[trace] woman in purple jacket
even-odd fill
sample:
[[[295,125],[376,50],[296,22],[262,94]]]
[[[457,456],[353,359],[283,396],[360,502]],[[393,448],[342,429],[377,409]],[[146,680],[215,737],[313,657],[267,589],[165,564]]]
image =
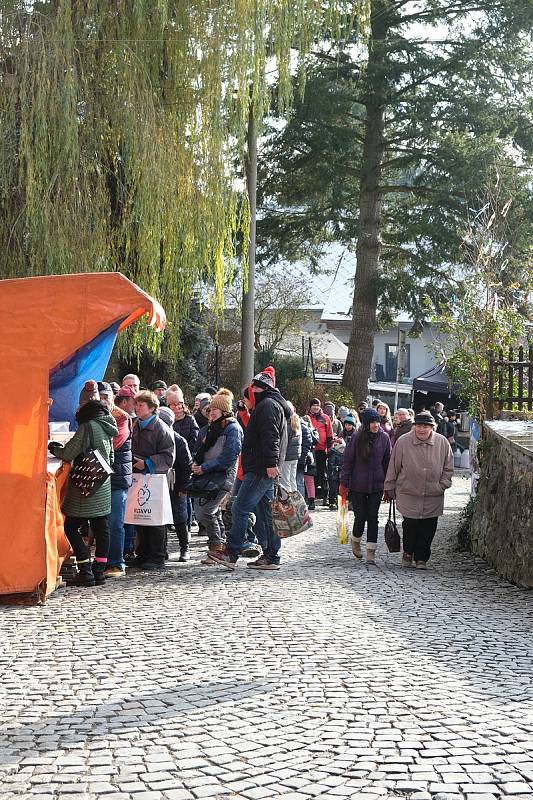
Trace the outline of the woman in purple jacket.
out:
[[[378,533],[378,513],[383,494],[384,481],[391,454],[390,438],[380,425],[380,417],[374,409],[369,408],[362,412],[361,417],[362,427],[351,438],[346,446],[340,479],[340,493],[344,498],[349,494],[352,501],[355,515],[351,544],[354,556],[359,559],[362,557],[361,542],[366,522],[367,528],[367,537],[366,558],[367,564],[374,564]]]

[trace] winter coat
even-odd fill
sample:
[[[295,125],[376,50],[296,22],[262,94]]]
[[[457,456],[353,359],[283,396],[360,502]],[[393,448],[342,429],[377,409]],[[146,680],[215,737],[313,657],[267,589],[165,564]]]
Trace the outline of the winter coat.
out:
[[[414,429],[409,433],[403,436],[396,442],[387,473],[384,487],[386,491],[395,491],[398,510],[404,517],[416,519],[438,517],[444,512],[444,491],[451,486],[453,471],[453,457],[450,445],[445,437],[433,431],[427,441],[418,440]]]
[[[343,426],[341,420],[335,416],[331,420],[332,431],[334,437],[338,437],[342,434]]]
[[[186,439],[174,431],[175,457],[173,466],[174,476],[174,480],[172,490],[173,494],[185,493],[190,479],[191,471],[192,457]]]
[[[237,469],[237,460],[241,452],[243,437],[241,426],[233,416],[227,419],[222,433],[218,437],[214,445],[205,452],[204,458],[201,464],[203,473],[225,472],[228,476],[229,481],[233,482],[235,478]],[[210,428],[206,427],[200,434],[198,441],[198,446],[201,446]]]
[[[298,432],[294,432],[289,421],[288,426],[288,441],[285,459],[286,462],[298,461],[302,450],[302,430],[300,424]]]
[[[199,427],[194,417],[187,413],[181,420],[175,420],[173,427],[175,432],[186,440],[190,453],[194,452],[199,431]],[[205,416],[204,418],[204,425],[205,423]]]
[[[384,481],[389,463],[391,451],[390,439],[387,434],[382,428],[378,431],[367,462],[362,460],[359,446],[363,431],[361,427],[350,439],[346,446],[340,479],[341,484],[348,487],[352,491],[368,494],[383,491]]]
[[[256,404],[250,416],[250,420],[245,431],[242,452],[243,474],[252,473],[262,476],[266,476],[266,468],[276,467],[280,469],[285,459],[288,437],[287,425],[292,413],[285,400],[277,390],[267,390],[256,395]]]
[[[246,409],[242,410],[237,410],[237,420],[241,426],[244,432],[246,428],[250,419],[250,415],[249,410]],[[236,476],[237,480],[242,481],[243,476],[242,459],[242,449],[238,459],[237,468],[237,472]]]
[[[86,451],[88,443],[91,449],[98,449],[108,463],[113,467],[114,457],[112,440],[118,433],[118,429],[114,419],[109,413],[80,424],[74,436],[64,445],[59,445],[53,448],[54,455],[64,461],[71,462],[78,456]],[[110,515],[111,509],[111,482],[109,478],[89,497],[84,497],[72,481],[68,480],[66,496],[62,504],[62,511],[66,516],[88,519]],[[89,431],[91,439],[88,441]]]
[[[436,432],[442,435],[446,436],[446,420],[442,414],[438,412],[433,408],[430,411],[434,419],[437,426]]]
[[[403,421],[395,427],[393,431],[393,435],[391,438],[391,443],[393,447],[400,437],[410,432],[412,428],[413,424],[412,419]]]
[[[133,423],[132,445],[133,461],[136,457],[144,460],[151,459],[152,470],[148,464],[144,471],[166,474],[173,466],[175,455],[174,431],[156,416],[145,427],[141,429],[138,417]]]
[[[315,448],[318,451],[329,451],[333,441],[333,434],[331,422],[328,416],[321,412],[318,415],[310,414],[311,423],[317,431],[319,435],[319,440]]]
[[[311,430],[307,424],[303,421],[301,421],[301,453],[298,460],[297,471],[304,471],[308,453],[313,449],[313,439]]]
[[[114,472],[111,476],[111,484],[112,490],[126,490],[131,486],[132,466],[132,451],[131,447],[132,425],[132,421],[129,415],[120,408],[116,407],[112,410],[112,415],[118,427],[118,435],[113,439],[114,461],[113,467]]]
[[[392,445],[394,441],[394,432],[393,427],[386,419],[382,418],[380,421],[381,428],[386,432],[390,439]]]

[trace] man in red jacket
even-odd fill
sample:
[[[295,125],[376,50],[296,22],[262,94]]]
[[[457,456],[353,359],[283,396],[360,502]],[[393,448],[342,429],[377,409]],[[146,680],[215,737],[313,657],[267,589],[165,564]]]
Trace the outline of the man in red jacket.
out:
[[[315,457],[317,473],[315,478],[316,490],[316,496],[324,498],[324,502],[327,506],[328,500],[327,459],[333,443],[333,432],[330,418],[322,411],[320,400],[317,398],[313,398],[310,403],[309,415],[313,426],[317,431],[319,436],[319,440],[315,447]]]

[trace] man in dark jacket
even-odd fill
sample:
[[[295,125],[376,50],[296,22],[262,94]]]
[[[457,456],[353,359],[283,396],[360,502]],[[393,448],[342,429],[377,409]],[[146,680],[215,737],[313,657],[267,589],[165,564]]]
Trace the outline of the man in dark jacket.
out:
[[[264,554],[256,561],[248,564],[249,568],[264,570],[279,570],[281,540],[273,530],[270,502],[273,497],[275,480],[279,477],[286,452],[288,436],[287,425],[291,415],[291,410],[275,386],[275,373],[273,367],[268,367],[253,378],[249,395],[253,408],[245,431],[242,453],[243,476],[241,486],[232,506],[232,526],[228,534],[226,551],[208,553],[211,559],[231,570],[235,567],[246,537],[249,514],[254,512],[257,518],[256,531]]]

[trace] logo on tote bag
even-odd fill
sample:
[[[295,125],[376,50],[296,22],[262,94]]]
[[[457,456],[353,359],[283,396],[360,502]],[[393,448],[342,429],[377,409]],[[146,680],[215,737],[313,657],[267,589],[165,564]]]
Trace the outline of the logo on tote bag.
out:
[[[149,502],[151,495],[151,493],[145,483],[138,491],[137,500],[138,498],[138,504],[141,508]]]

